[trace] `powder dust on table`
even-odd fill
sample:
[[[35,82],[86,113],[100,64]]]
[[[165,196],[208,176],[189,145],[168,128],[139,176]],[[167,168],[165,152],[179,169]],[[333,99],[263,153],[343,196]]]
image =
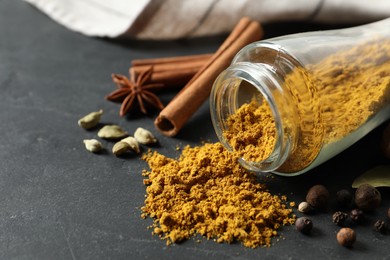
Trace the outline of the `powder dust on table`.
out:
[[[143,159],[149,164],[150,170],[144,170],[146,193],[145,204],[142,208],[142,217],[146,218],[148,216],[154,218],[154,233],[167,240],[167,244],[183,241],[199,234],[209,239],[215,239],[218,243],[239,241],[246,247],[270,246],[272,237],[279,235],[277,231],[281,226],[294,224],[296,218],[292,210],[287,207],[286,197],[271,194],[264,184],[259,183],[255,174],[247,171],[237,162],[238,156],[229,152],[219,143],[206,143],[201,146],[194,147],[186,146],[177,160],[162,155],[155,151],[144,154]]]

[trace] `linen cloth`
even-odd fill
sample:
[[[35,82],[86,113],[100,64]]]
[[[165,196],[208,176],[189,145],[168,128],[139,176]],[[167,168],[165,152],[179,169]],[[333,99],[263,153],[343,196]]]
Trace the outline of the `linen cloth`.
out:
[[[313,21],[325,23],[361,23],[374,21],[390,17],[390,0],[253,0],[108,0],[24,0],[37,8],[59,23],[71,30],[90,36],[115,38],[116,37],[127,37],[143,39],[173,39],[204,36],[229,32],[244,15],[263,23],[282,21]]]

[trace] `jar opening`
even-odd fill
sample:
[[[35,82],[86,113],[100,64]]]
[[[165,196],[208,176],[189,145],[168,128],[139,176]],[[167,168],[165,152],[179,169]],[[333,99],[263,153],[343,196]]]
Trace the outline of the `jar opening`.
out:
[[[247,169],[259,172],[267,172],[276,170],[286,159],[290,148],[290,144],[285,137],[284,127],[282,123],[280,112],[275,99],[279,96],[276,94],[280,89],[279,82],[275,79],[275,75],[269,76],[266,71],[260,71],[251,64],[240,63],[231,67],[221,74],[214,84],[211,103],[211,112],[213,124],[219,139],[226,148],[240,157],[239,162]],[[254,73],[250,72],[255,69]]]

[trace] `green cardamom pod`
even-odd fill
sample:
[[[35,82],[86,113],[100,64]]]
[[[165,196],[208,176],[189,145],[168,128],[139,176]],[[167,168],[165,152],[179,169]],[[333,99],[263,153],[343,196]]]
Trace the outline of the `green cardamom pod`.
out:
[[[140,148],[138,142],[134,137],[130,136],[128,137],[127,137],[121,140],[121,142],[124,142],[128,144],[131,148],[133,150],[137,153],[139,154],[140,152]]]
[[[135,139],[140,143],[145,145],[157,143],[158,141],[150,131],[140,127],[138,128],[137,128],[134,134]]]
[[[97,134],[100,138],[109,139],[119,139],[128,136],[128,133],[119,126],[117,125],[107,125],[103,127],[102,127]]]
[[[85,129],[90,129],[96,126],[100,121],[100,119],[103,113],[103,111],[101,108],[99,111],[93,112],[90,113],[78,120],[78,125]]]
[[[114,155],[119,156],[131,150],[132,149],[129,144],[125,142],[120,141],[116,143],[115,143],[112,149],[112,151]]]
[[[84,140],[83,140],[86,149],[91,152],[96,153],[100,152],[103,148],[102,143],[95,139],[86,139]]]

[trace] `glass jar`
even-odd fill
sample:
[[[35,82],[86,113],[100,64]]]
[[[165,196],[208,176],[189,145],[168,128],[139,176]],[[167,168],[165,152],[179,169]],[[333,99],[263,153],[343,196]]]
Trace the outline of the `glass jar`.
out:
[[[237,53],[230,67],[221,73],[214,83],[210,100],[212,122],[219,139],[228,150],[237,153],[240,163],[249,170],[260,172],[273,172],[280,175],[292,176],[306,172],[333,157],[353,144],[390,117],[390,18],[378,22],[346,29],[301,33],[261,41],[250,44]]]

